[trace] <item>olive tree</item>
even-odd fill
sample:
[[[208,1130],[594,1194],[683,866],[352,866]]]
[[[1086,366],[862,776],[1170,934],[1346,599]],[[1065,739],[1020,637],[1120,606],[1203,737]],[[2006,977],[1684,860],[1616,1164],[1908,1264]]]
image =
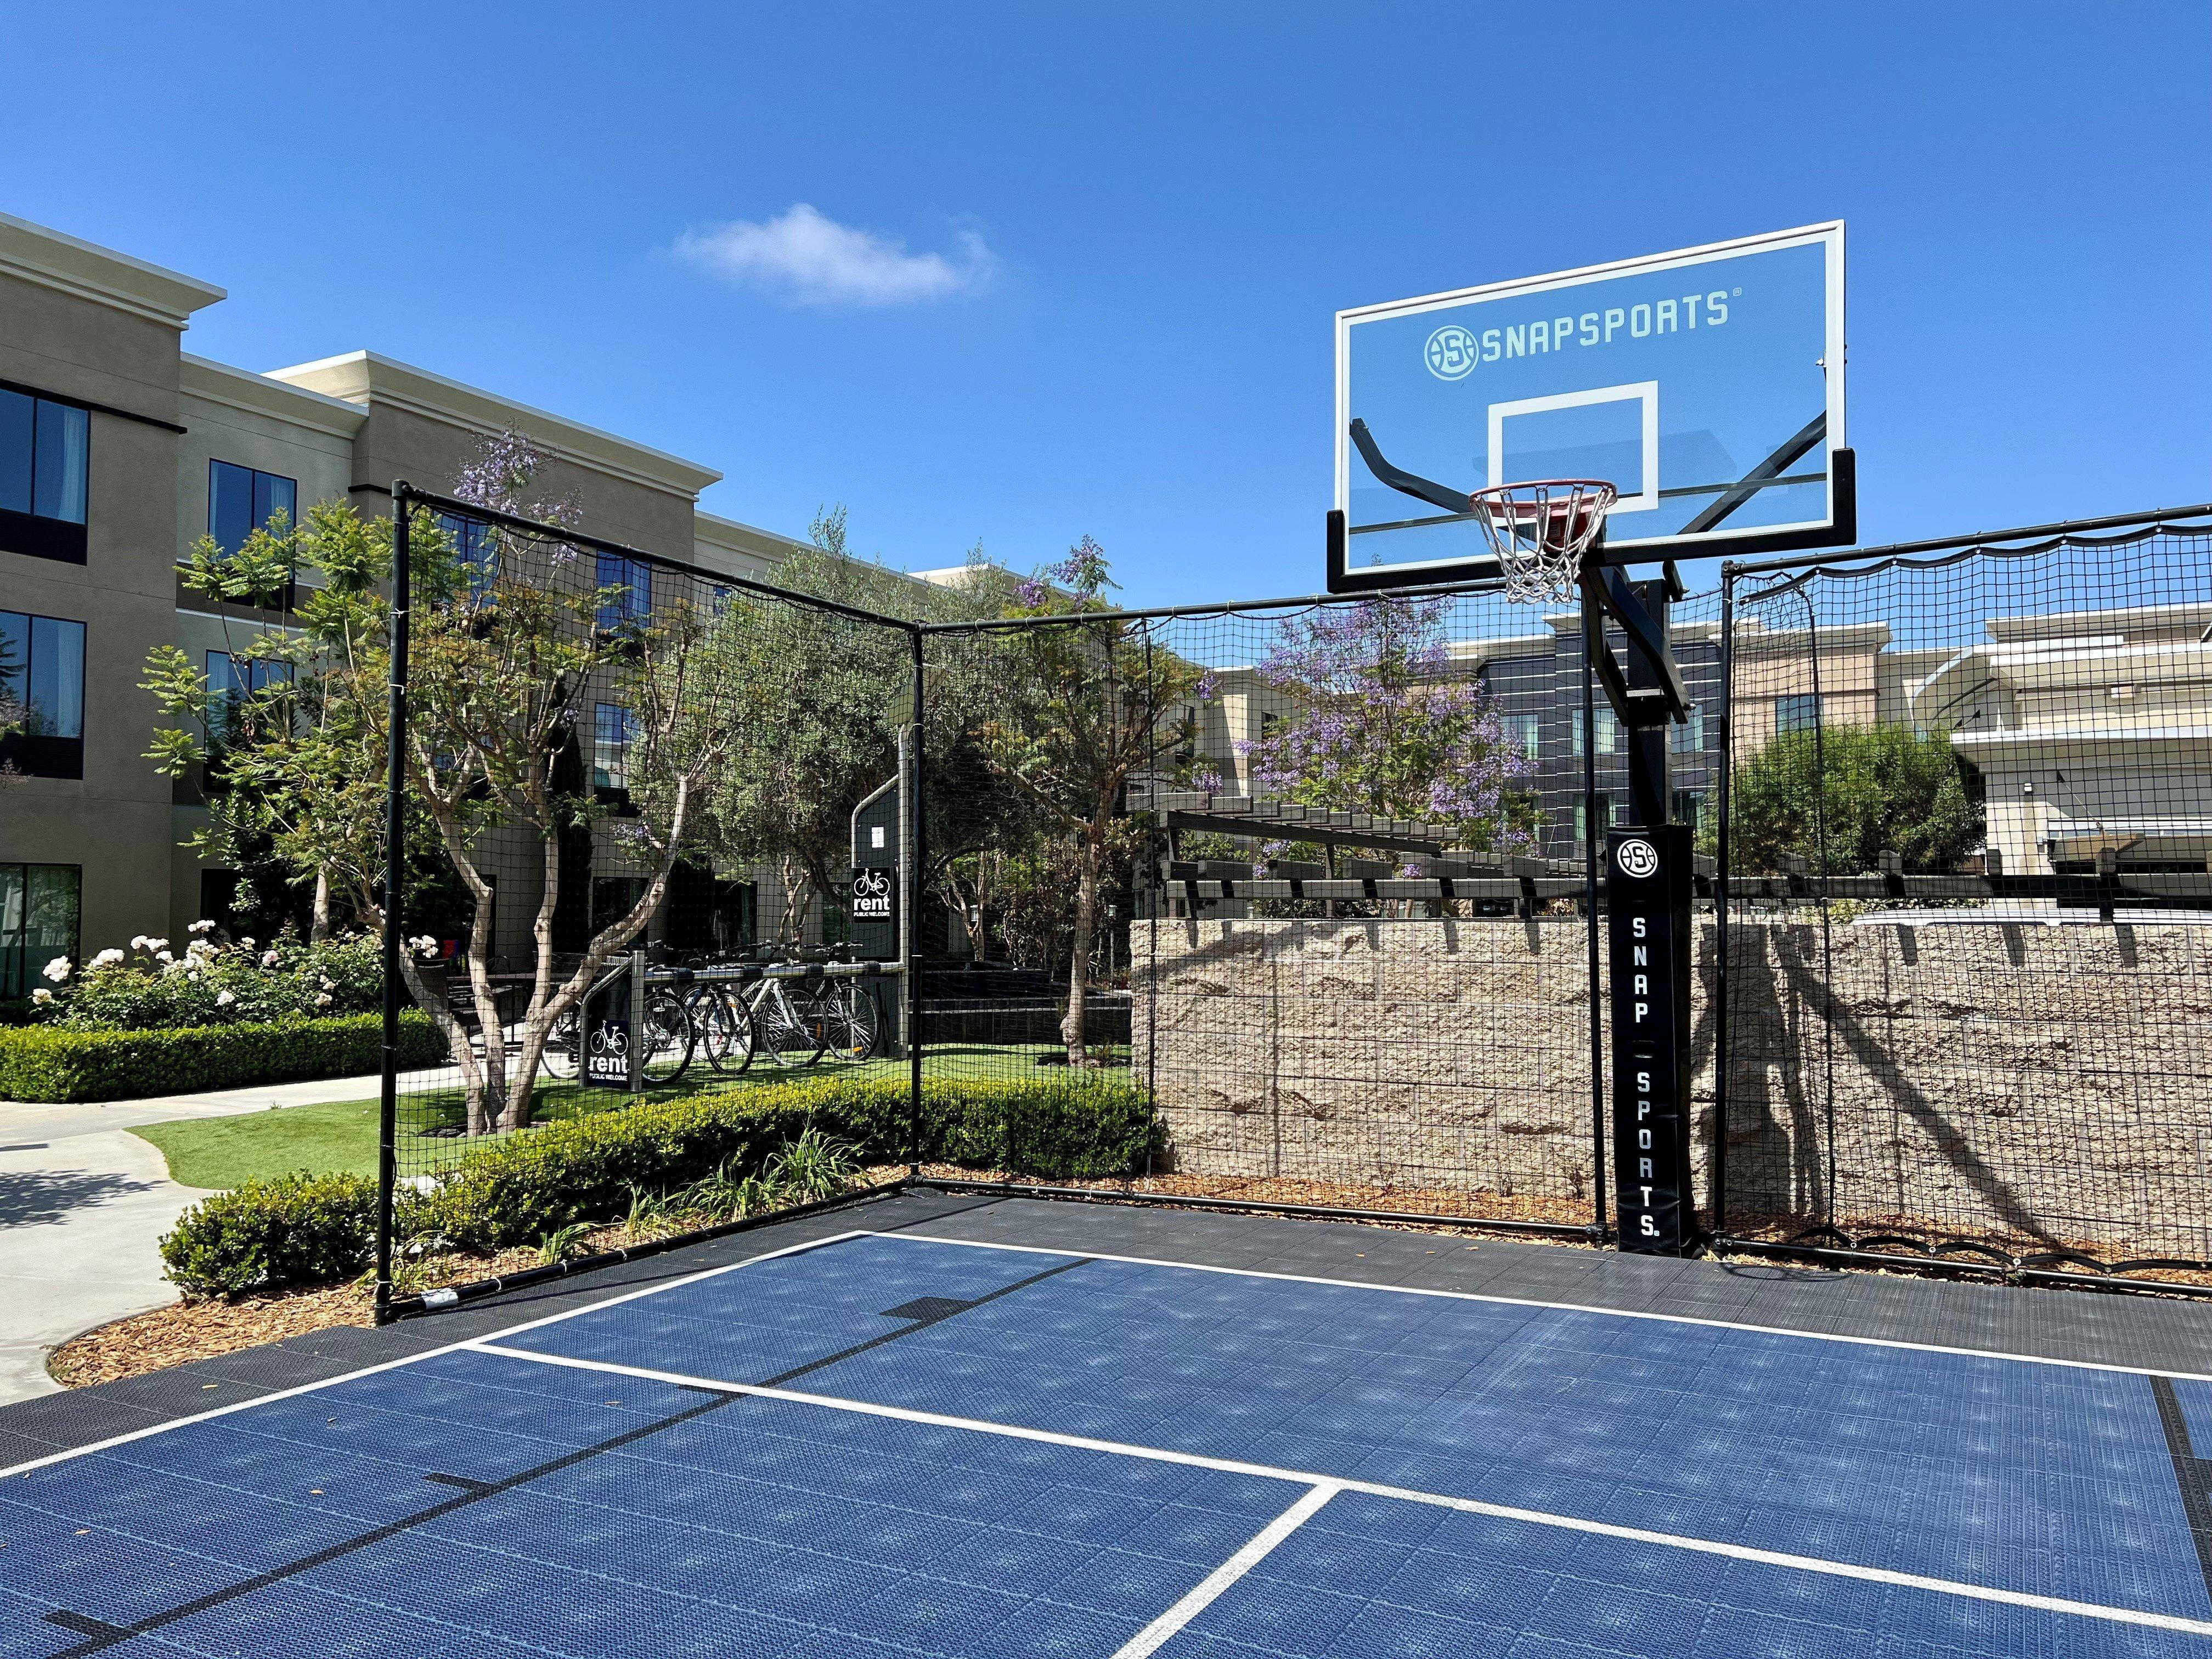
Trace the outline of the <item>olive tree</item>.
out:
[[[413,588],[406,740],[400,761],[416,833],[443,854],[471,910],[461,963],[474,996],[481,1052],[407,951],[402,967],[411,998],[442,1030],[464,1081],[470,1133],[513,1130],[530,1122],[543,1054],[553,1026],[579,1003],[610,960],[642,933],[691,834],[704,780],[728,752],[737,714],[721,700],[728,689],[702,654],[708,608],[685,595],[637,615],[619,588],[599,585],[589,555],[562,541],[490,530],[462,550],[430,514],[417,511],[408,523]],[[383,839],[392,647],[392,525],[335,500],[313,507],[300,530],[259,551],[319,574],[303,592],[293,629],[270,629],[251,645],[254,656],[291,669],[236,701],[243,735],[223,746],[221,764],[236,799],[231,815],[267,836],[279,857],[343,889],[365,922],[385,926]],[[632,811],[612,827],[647,876],[635,902],[591,935],[580,962],[556,971],[553,924],[562,890],[561,832],[601,812],[593,799],[556,781],[587,693],[620,699],[635,719],[629,749]],[[503,1022],[493,984],[493,836],[536,845],[540,886],[530,927],[532,973],[520,1016]],[[206,678],[180,649],[152,653],[147,684],[179,724],[157,732],[153,758],[173,775],[210,755],[204,726],[185,718],[208,705]],[[519,499],[538,462],[526,443],[509,434],[489,442],[456,485],[481,504],[531,517],[568,516],[568,507]],[[185,570],[186,583],[244,580],[226,559]]]

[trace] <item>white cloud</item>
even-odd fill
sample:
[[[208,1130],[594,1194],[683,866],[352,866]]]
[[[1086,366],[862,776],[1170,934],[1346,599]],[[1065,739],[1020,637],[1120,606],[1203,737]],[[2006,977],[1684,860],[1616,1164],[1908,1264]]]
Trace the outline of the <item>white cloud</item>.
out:
[[[901,239],[838,223],[807,204],[800,203],[765,222],[738,221],[684,233],[675,243],[677,255],[719,277],[763,289],[794,304],[882,306],[936,300],[979,289],[989,283],[1000,262],[974,231],[958,232],[955,253],[910,253]]]

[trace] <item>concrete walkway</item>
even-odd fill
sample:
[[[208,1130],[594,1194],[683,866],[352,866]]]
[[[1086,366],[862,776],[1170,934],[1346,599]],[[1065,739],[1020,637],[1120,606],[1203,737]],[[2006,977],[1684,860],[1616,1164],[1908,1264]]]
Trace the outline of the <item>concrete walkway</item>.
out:
[[[172,1181],[161,1152],[129,1129],[160,1121],[240,1115],[287,1106],[374,1097],[379,1079],[371,1076],[103,1103],[54,1105],[0,1101],[0,1404],[58,1390],[46,1364],[51,1349],[84,1330],[174,1301],[178,1294],[162,1276],[157,1240],[203,1193]]]

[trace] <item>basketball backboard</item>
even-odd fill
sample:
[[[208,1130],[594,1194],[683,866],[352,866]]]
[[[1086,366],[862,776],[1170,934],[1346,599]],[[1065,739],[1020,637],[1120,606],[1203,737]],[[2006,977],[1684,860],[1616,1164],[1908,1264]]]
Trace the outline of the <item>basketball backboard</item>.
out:
[[[1558,477],[1607,479],[1617,489],[1601,557],[1614,564],[1848,544],[1856,538],[1854,475],[1844,428],[1844,225],[1836,222],[1696,248],[1342,312],[1336,316],[1335,479],[1328,557],[1332,592],[1456,580],[1494,574],[1498,568],[1464,495],[1488,486]]]

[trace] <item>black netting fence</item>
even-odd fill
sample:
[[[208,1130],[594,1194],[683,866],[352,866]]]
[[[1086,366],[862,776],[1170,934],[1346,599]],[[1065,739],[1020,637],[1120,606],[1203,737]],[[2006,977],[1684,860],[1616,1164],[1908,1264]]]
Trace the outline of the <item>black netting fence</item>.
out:
[[[915,634],[906,621],[866,610],[890,577],[826,555],[802,574],[817,592],[789,593],[654,560],[544,524],[434,497],[409,519],[413,595],[400,793],[406,848],[399,977],[408,1025],[390,1142],[402,1294],[423,1255],[460,1248],[510,1271],[634,1244],[904,1176],[915,1139],[907,984],[896,921],[854,918],[854,813],[896,775],[911,744]],[[884,863],[896,869],[905,835],[894,811]]]
[[[2104,540],[2081,538],[1862,568],[1729,575],[1726,1030],[1716,1076],[1724,1132],[1704,1147],[1724,1230],[1746,1237],[2069,1268],[2155,1258],[2203,1262],[2212,1248],[2212,532],[2170,529]]]
[[[982,565],[918,581],[823,550],[792,557],[775,588],[663,562],[530,518],[426,496],[409,518],[415,585],[401,771],[402,1024],[386,1163],[397,1296],[457,1273],[539,1268],[910,1179],[1461,1220],[1604,1237],[1607,1113],[1591,1067],[1606,1039],[1588,842],[1631,819],[1629,737],[1589,684],[1580,619],[1472,589],[1152,612],[1111,609],[1083,557],[1028,582]],[[1743,1243],[1969,1255],[2017,1267],[2206,1259],[2212,1000],[2212,532],[2172,530],[1863,567],[1744,570],[1670,611],[1691,717],[1668,728],[1668,815],[1698,836],[1697,1177],[1707,1228]],[[330,868],[381,872],[363,837],[386,665],[371,647],[304,702],[330,741],[331,828]]]

